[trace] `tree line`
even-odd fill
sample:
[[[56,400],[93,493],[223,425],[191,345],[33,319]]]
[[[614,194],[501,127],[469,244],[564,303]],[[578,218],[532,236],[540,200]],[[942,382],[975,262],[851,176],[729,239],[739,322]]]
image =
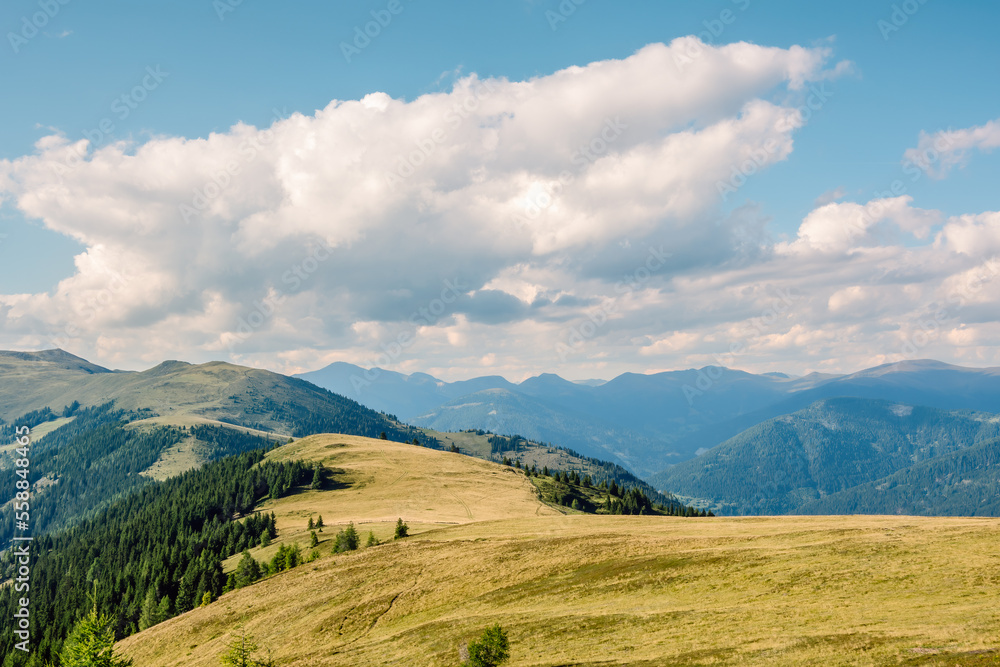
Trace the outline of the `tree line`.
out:
[[[500,435],[487,431],[470,429],[467,432],[488,436],[492,456],[499,462],[513,462],[518,460],[517,454],[529,451],[533,448],[543,448],[563,453],[570,457],[580,460],[589,471],[595,485],[602,482],[606,485],[613,481],[620,486],[631,488],[638,488],[655,503],[668,507],[675,506],[684,507],[672,494],[664,494],[620,465],[600,459],[583,455],[570,448],[554,445],[550,443],[540,443],[529,440],[519,435]],[[509,452],[515,456],[506,456]]]
[[[524,467],[523,472],[530,477],[551,479],[546,499],[557,504],[586,512],[621,515],[659,515],[693,517],[710,517],[715,515],[710,511],[695,508],[676,501],[666,504],[656,502],[639,486],[619,485],[615,480],[594,482],[590,475],[581,475],[575,471],[554,471],[545,466],[540,470],[534,465],[530,468]],[[506,458],[503,463],[522,470],[520,462]]]

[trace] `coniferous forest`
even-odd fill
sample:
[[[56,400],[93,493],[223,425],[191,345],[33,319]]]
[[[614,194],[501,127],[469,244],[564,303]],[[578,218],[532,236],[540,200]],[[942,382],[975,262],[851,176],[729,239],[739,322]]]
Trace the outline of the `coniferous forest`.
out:
[[[282,463],[263,461],[264,450],[255,450],[220,460],[158,484],[152,484],[119,500],[66,531],[41,535],[32,543],[31,630],[36,650],[29,665],[52,659],[75,622],[91,607],[88,598],[96,586],[96,608],[116,618],[116,637],[121,638],[191,608],[221,594],[225,585],[221,561],[259,543],[266,532],[273,537],[274,524],[271,516],[251,513],[256,503],[264,497],[283,495],[296,486],[310,483],[314,470],[300,462]],[[16,603],[13,587],[0,588],[0,607],[5,618],[10,618]],[[14,666],[13,638],[5,632],[0,644],[0,653],[7,656],[2,667]],[[14,560],[7,558],[3,563],[3,578],[10,576]]]

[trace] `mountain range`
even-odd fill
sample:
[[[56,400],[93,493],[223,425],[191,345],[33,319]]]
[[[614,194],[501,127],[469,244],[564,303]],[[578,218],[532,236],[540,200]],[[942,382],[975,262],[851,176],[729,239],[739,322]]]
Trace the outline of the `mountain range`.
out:
[[[686,629],[688,646],[705,639],[704,625],[665,622],[723,594],[734,632],[745,626],[747,599],[813,600],[820,584],[839,596],[853,625],[830,629],[871,646],[867,631],[891,613],[897,621],[882,654],[905,657],[922,628],[948,628],[922,641],[941,646],[969,623],[963,603],[993,594],[995,521],[842,516],[762,518],[748,521],[706,516],[705,507],[726,514],[901,514],[1000,516],[1000,420],[995,407],[997,373],[926,362],[893,365],[843,377],[756,375],[714,368],[577,383],[546,374],[515,385],[497,377],[450,384],[419,375],[408,394],[410,375],[393,378],[398,398],[412,396],[409,410],[444,397],[446,401],[411,419],[517,419],[554,440],[569,433],[602,452],[619,445],[608,434],[627,439],[625,456],[646,456],[638,436],[659,444],[647,460],[700,437],[707,449],[649,476],[674,510],[692,504],[682,516],[617,516],[611,510],[650,488],[622,468],[539,443],[472,430],[447,433],[420,428],[369,407],[299,378],[218,362],[195,365],[171,360],[141,372],[111,371],[59,350],[0,353],[0,433],[30,426],[32,622],[36,662],[52,658],[86,609],[109,611],[118,647],[144,665],[216,664],[247,628],[288,664],[312,664],[333,655],[339,664],[450,664],[461,641],[501,618],[522,647],[554,626],[577,629],[594,648],[553,658],[561,664],[582,664],[604,645],[609,627],[649,625],[619,663],[634,664],[650,633]],[[21,604],[9,584],[18,567],[9,553],[0,560],[0,609],[9,618]],[[941,575],[931,606],[912,617],[913,582],[930,570]],[[17,445],[0,443],[0,487],[16,488],[15,458]],[[828,662],[844,650],[835,643],[820,660],[798,639],[792,664]],[[0,504],[0,545],[11,542],[14,502]],[[773,631],[773,615],[753,612],[767,622],[737,641],[741,647]],[[832,622],[827,605],[808,604],[810,628]],[[199,454],[189,467],[167,465],[173,454]],[[684,433],[665,443],[654,438],[673,424]],[[14,639],[8,632],[0,641],[6,666]],[[682,649],[677,664],[707,655]],[[531,654],[551,653],[552,639],[544,639]],[[802,615],[779,614],[800,628]],[[361,550],[355,525],[369,539]]]
[[[780,373],[754,374],[715,366],[650,374],[625,373],[609,381],[572,382],[548,373],[515,384],[499,376],[486,376],[458,382],[446,382],[422,373],[407,375],[383,369],[367,369],[341,362],[296,376],[413,424],[441,430],[482,429],[568,446],[584,454],[614,461],[648,477],[689,459],[766,420],[800,410],[822,399],[842,397],[868,398],[948,410],[1000,411],[1000,368],[965,368],[931,360],[916,360],[888,364],[846,375],[812,374],[797,378]]]
[[[1000,368],[969,369],[931,361],[900,362],[841,376],[814,374],[796,378],[779,373],[755,374],[715,367],[650,374],[625,373],[609,381],[572,382],[548,373],[515,384],[495,375],[448,383],[425,374],[408,375],[340,363],[297,377],[220,362],[197,364],[169,360],[142,372],[110,370],[60,350],[0,353],[0,432],[26,423],[41,443],[35,474],[65,498],[65,511],[41,519],[61,526],[149,477],[161,479],[220,457],[293,437],[330,432],[388,438],[490,458],[640,483],[630,473],[653,484],[656,490],[718,513],[755,514],[903,511],[922,514],[999,514],[995,468],[999,440]],[[11,474],[10,446],[0,446],[0,474]],[[498,440],[488,434],[521,435],[527,440]]]

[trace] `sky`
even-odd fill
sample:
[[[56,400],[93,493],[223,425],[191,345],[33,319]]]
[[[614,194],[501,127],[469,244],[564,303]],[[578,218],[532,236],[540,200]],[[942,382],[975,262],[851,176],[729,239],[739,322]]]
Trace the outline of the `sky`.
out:
[[[515,380],[550,371],[573,380],[716,365],[756,372],[846,372],[905,359],[930,358],[970,366],[1000,366],[1000,189],[999,5],[984,0],[812,3],[754,0],[626,3],[578,0],[308,2],[12,0],[0,7],[0,262],[0,348],[26,350],[60,348],[113,368],[144,369],[165,359],[224,360],[291,373],[342,361],[453,380],[494,373]]]

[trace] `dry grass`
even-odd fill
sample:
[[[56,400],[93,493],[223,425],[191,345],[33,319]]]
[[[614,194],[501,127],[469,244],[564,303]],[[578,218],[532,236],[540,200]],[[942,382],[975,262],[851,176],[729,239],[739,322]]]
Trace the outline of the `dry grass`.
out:
[[[795,517],[694,519],[611,516],[562,516],[537,504],[526,480],[495,465],[456,455],[349,436],[317,436],[278,450],[283,457],[321,458],[354,482],[350,488],[300,494],[273,504],[283,539],[302,539],[309,513],[322,514],[328,523],[374,521],[386,527],[400,515],[423,533],[349,555],[329,556],[222,597],[219,601],[124,640],[120,646],[143,667],[217,665],[230,633],[240,624],[273,650],[280,665],[457,665],[458,646],[492,622],[501,622],[511,633],[513,665],[975,665],[1000,664],[992,650],[1000,646],[1000,550],[1000,519],[882,517]]]
[[[349,522],[354,522],[363,540],[371,530],[380,541],[392,538],[397,518],[402,518],[414,533],[463,523],[525,516],[550,515],[559,513],[539,502],[534,488],[526,478],[504,467],[458,454],[431,450],[395,442],[343,435],[318,435],[299,440],[270,453],[271,459],[316,461],[335,472],[332,490],[305,491],[273,501],[267,500],[259,505],[259,511],[275,512],[279,537],[270,547],[250,551],[259,560],[271,557],[281,543],[297,543],[305,550],[309,542],[308,518],[322,516],[327,527],[321,536],[319,551],[324,554],[332,549],[334,533]],[[238,556],[226,562],[226,569],[234,567]]]
[[[162,481],[202,465],[202,458],[198,455],[196,447],[198,441],[192,437],[188,437],[163,451],[157,461],[149,468],[140,474],[149,477],[158,481]]]

